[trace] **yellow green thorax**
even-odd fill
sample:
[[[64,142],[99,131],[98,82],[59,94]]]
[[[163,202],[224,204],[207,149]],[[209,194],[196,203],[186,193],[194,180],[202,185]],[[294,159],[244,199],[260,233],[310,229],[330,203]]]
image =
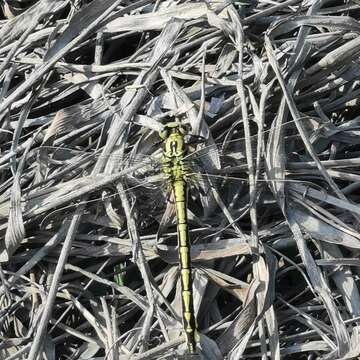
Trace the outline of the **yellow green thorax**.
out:
[[[176,122],[172,122],[165,125],[164,129],[159,133],[161,138],[164,140],[162,161],[163,167],[163,171],[168,179],[170,181],[183,180],[186,175],[186,170],[183,163],[184,156],[186,155],[187,151],[186,145],[184,140],[184,136],[187,132],[187,130],[184,126]]]
[[[183,136],[187,133],[186,126],[173,122],[166,125],[160,136],[164,141],[162,163],[162,169],[173,191],[176,206],[177,222],[178,244],[179,259],[181,275],[183,316],[183,323],[186,336],[188,349],[190,353],[196,353],[196,322],[194,312],[193,300],[190,246],[187,217],[187,188],[186,177],[188,173],[188,169],[184,163],[184,158],[188,150]]]

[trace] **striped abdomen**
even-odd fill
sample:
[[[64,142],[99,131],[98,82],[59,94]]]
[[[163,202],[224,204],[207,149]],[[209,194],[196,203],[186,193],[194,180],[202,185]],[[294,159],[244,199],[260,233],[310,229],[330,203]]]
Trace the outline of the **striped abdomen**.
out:
[[[178,246],[180,266],[182,291],[183,317],[183,324],[187,339],[187,345],[190,353],[196,353],[196,322],[194,312],[193,300],[192,283],[190,248],[190,243],[187,219],[187,192],[186,181],[182,180],[175,180],[172,184],[176,206],[177,222],[178,242]]]

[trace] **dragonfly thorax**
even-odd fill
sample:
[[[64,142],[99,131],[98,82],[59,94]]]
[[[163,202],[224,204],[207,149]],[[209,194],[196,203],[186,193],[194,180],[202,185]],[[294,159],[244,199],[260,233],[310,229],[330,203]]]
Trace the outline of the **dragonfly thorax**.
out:
[[[186,152],[185,143],[182,134],[178,133],[174,132],[176,133],[171,133],[167,139],[165,140],[164,147],[164,156],[171,159],[180,158],[184,157]]]
[[[163,171],[170,181],[183,180],[186,175],[187,171],[186,166],[185,168],[183,160],[187,152],[187,148],[186,144],[184,140],[184,135],[181,130],[180,126],[169,126],[166,133],[163,137],[164,141],[162,163]]]

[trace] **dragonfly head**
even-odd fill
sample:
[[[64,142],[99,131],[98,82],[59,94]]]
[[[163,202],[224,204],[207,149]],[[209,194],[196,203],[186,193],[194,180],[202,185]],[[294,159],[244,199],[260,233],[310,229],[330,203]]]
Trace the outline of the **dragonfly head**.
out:
[[[165,123],[163,130],[159,131],[159,135],[162,140],[166,140],[170,135],[171,134],[178,134],[182,136],[184,136],[188,134],[191,130],[191,128],[190,124],[183,124],[176,122],[170,122],[166,124]]]

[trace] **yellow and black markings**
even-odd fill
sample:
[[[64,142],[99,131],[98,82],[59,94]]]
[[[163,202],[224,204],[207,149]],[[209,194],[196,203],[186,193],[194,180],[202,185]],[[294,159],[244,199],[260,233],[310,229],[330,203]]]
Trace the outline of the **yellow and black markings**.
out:
[[[192,279],[190,249],[190,242],[187,218],[187,186],[186,177],[189,171],[184,164],[184,158],[187,152],[184,136],[187,131],[181,124],[175,122],[165,125],[164,131],[160,132],[160,137],[164,140],[164,144],[162,162],[162,169],[170,184],[173,192],[176,206],[177,222],[178,244],[179,259],[181,276],[183,317],[183,324],[186,335],[188,349],[190,353],[196,353],[196,322],[193,303]]]

